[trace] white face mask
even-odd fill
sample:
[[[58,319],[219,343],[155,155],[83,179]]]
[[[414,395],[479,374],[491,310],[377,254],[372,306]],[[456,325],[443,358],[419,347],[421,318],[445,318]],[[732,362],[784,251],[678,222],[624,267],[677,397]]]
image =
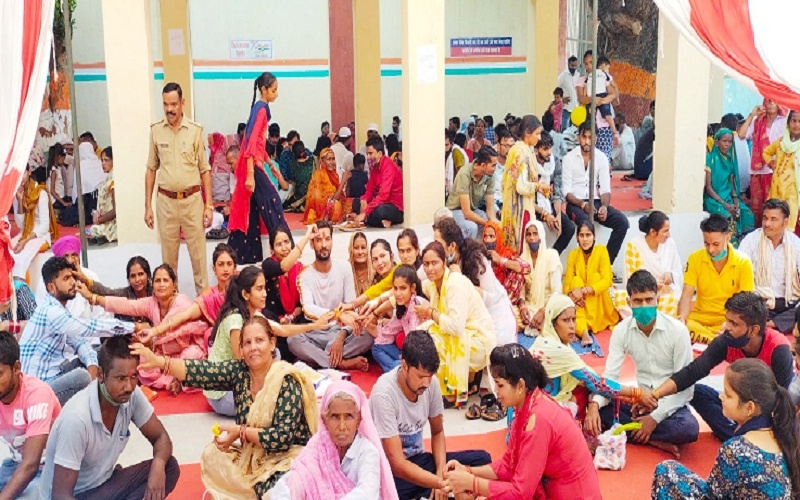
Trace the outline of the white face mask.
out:
[[[67,154],[66,153],[65,160],[65,165],[69,167],[74,165],[74,159],[73,155]]]

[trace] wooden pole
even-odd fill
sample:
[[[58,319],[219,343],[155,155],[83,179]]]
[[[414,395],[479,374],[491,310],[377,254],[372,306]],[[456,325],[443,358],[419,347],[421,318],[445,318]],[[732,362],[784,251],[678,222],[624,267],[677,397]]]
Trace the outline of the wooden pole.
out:
[[[65,33],[65,42],[67,65],[65,72],[68,80],[68,86],[70,98],[71,116],[71,133],[73,141],[79,137],[78,132],[77,121],[75,87],[73,62],[71,15],[69,4],[69,0],[61,0],[61,7],[63,10],[63,14]],[[79,226],[79,236],[81,243],[81,262],[84,267],[88,267],[89,264],[88,259],[85,213],[82,192],[82,180],[80,164],[79,144],[77,144],[73,153],[76,178],[74,182],[76,185],[77,201]]]

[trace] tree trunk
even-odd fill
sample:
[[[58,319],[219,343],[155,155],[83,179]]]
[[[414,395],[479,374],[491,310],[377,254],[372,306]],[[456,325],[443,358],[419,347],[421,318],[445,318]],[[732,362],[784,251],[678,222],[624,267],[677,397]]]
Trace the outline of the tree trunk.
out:
[[[637,126],[648,112],[649,102],[655,98],[655,74],[657,61],[658,39],[658,9],[653,0],[598,0],[599,6],[598,54],[608,57],[612,63],[610,72],[617,83],[620,93],[620,103],[615,107],[624,113],[629,126]]]

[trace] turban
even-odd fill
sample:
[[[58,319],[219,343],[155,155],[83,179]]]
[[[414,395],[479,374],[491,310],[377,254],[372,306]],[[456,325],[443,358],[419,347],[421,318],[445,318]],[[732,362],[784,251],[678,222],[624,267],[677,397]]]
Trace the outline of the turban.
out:
[[[62,257],[67,254],[72,253],[79,254],[81,250],[81,241],[75,236],[69,235],[59,238],[52,247],[53,252],[56,257]]]

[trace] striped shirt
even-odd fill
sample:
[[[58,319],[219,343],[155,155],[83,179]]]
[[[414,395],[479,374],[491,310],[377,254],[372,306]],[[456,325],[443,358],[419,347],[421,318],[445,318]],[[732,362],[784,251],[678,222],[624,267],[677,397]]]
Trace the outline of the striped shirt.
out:
[[[23,373],[33,376],[49,383],[61,374],[61,364],[67,360],[68,346],[74,351],[85,366],[98,366],[97,354],[91,345],[90,338],[129,334],[134,331],[134,324],[114,319],[86,319],[73,317],[64,306],[48,293],[37,307],[33,315],[25,327],[20,340],[20,354]]]

